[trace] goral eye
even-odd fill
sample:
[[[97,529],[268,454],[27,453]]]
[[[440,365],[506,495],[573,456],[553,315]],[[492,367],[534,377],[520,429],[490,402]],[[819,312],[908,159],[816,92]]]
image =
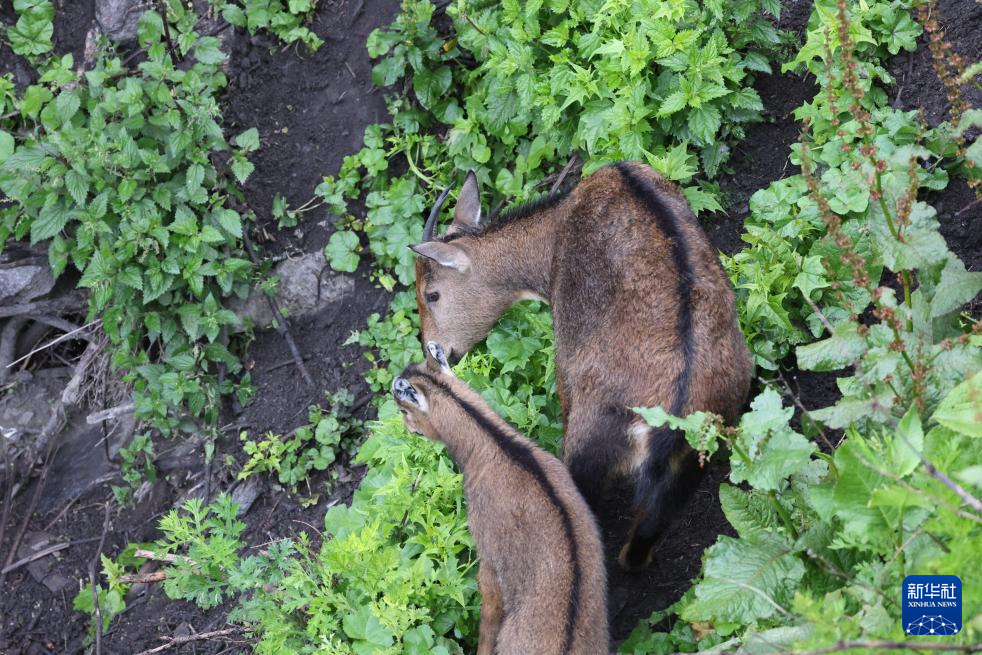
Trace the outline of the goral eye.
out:
[[[430,292],[425,295],[425,300],[429,303],[433,303],[437,302],[440,298],[439,292]]]

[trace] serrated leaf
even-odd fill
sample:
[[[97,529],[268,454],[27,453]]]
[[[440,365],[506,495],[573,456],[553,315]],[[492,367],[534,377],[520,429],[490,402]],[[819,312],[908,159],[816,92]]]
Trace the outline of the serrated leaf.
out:
[[[62,202],[58,201],[42,208],[37,217],[31,225],[31,243],[32,245],[55,236],[64,228],[72,214]]]
[[[240,185],[244,185],[255,169],[254,164],[248,160],[243,158],[236,158],[232,160],[230,167],[233,173]]]
[[[204,167],[200,164],[194,163],[187,168],[186,175],[186,188],[189,196],[194,196],[198,189],[200,189],[204,178]]]
[[[685,94],[681,91],[675,91],[668,96],[662,103],[658,110],[658,116],[668,116],[682,109],[686,106],[686,101]]]
[[[240,215],[235,211],[228,209],[222,209],[218,214],[218,220],[222,228],[234,237],[241,239],[243,235],[241,219]]]
[[[74,169],[70,169],[65,175],[65,185],[73,199],[80,208],[85,206],[89,187],[89,182],[88,177]]]
[[[182,327],[191,339],[197,339],[199,336],[199,327],[201,316],[201,309],[199,305],[193,304],[184,304],[176,311],[180,317]]]
[[[67,123],[78,111],[81,105],[81,101],[75,89],[70,91],[64,91],[57,96],[55,103],[56,113],[62,123]]]
[[[724,211],[716,195],[705,191],[697,187],[683,187],[682,192],[692,211],[697,215],[703,212],[709,212],[714,213]]]
[[[733,622],[744,626],[772,616],[785,607],[805,572],[804,566],[784,540],[774,534],[762,534],[752,540],[723,537],[705,553],[704,576],[695,586],[693,600],[682,608],[682,616],[688,620],[707,620],[715,622]]]
[[[250,152],[260,149],[260,141],[258,129],[254,127],[241,133],[235,137],[235,142],[238,147],[245,151]]]

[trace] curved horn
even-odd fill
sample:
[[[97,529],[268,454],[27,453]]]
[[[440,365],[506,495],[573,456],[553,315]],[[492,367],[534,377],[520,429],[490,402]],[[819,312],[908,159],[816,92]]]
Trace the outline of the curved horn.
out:
[[[451,189],[449,185],[440,195],[436,201],[424,226],[423,237],[424,242],[432,241],[434,237],[434,232],[436,223],[436,219],[445,200]]]

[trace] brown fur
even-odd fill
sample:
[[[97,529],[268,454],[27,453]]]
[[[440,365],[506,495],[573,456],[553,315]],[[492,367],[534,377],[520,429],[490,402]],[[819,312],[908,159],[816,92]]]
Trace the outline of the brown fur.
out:
[[[628,408],[659,405],[683,415],[698,410],[711,411],[735,421],[748,393],[753,362],[736,321],[733,290],[709,241],[677,189],[648,166],[634,162],[603,168],[579,183],[569,195],[485,229],[459,210],[448,236],[436,241],[440,246],[417,245],[417,290],[423,339],[440,341],[459,357],[484,336],[507,307],[522,297],[538,296],[552,304],[555,331],[557,383],[565,422],[564,458],[583,494],[596,509],[605,484],[616,476],[632,476],[637,491],[636,530],[622,556],[622,563],[633,567],[644,565],[663,521],[662,507],[686,496],[678,478],[693,478],[694,459],[683,441],[667,430],[646,430]],[[434,291],[441,295],[437,303],[425,300]],[[680,317],[685,311],[691,319],[686,330]],[[680,247],[686,269],[680,271]]]
[[[482,599],[478,654],[489,655],[578,653],[592,655],[609,652],[605,572],[601,542],[595,520],[562,463],[525,438],[495,414],[479,395],[431,357],[426,365],[410,366],[392,387],[408,428],[445,444],[463,474],[468,506],[468,521],[480,562],[478,583]]]

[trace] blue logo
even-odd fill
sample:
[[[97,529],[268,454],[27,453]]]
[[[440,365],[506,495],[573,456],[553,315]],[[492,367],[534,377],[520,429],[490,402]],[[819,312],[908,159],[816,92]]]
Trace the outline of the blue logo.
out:
[[[962,628],[962,584],[960,579],[953,575],[911,575],[904,579],[902,593],[902,616],[904,632],[909,635],[956,635]]]

